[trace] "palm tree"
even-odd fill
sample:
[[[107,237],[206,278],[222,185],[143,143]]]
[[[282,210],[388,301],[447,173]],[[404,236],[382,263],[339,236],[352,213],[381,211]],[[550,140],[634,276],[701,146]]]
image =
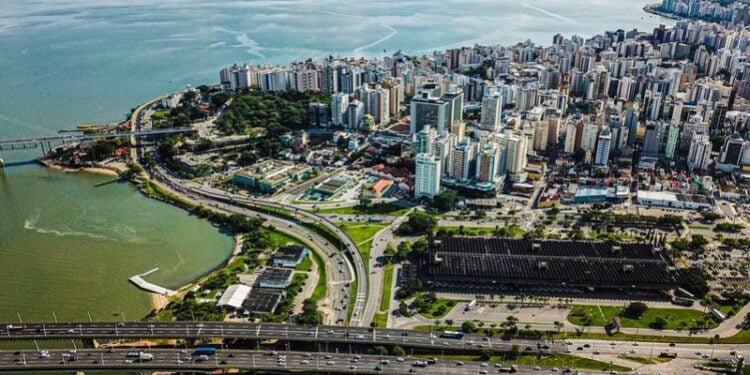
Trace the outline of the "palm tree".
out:
[[[441,322],[441,320],[437,319],[434,321],[434,325],[436,326],[440,326]]]
[[[445,322],[449,327],[452,327],[454,323],[455,322],[451,319],[446,319]]]

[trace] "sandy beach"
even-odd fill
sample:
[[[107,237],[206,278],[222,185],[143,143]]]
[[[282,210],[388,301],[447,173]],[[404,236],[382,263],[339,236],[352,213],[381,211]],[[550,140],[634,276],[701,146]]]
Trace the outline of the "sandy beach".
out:
[[[40,159],[39,162],[43,165],[49,168],[66,172],[67,173],[78,173],[80,172],[91,173],[110,176],[115,177],[119,176],[118,172],[114,170],[102,167],[93,167],[71,168],[62,166],[57,164],[53,161],[48,159]]]
[[[169,303],[169,299],[166,296],[155,293],[149,293],[152,308],[158,311],[164,308]]]

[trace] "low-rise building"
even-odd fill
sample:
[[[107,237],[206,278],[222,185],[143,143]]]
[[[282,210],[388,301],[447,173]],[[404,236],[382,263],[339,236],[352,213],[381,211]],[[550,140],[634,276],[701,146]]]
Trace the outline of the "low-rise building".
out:
[[[297,266],[308,254],[308,248],[301,246],[287,246],[278,249],[272,256],[272,264],[276,266],[283,267],[288,267],[293,268]]]
[[[254,289],[245,300],[242,305],[242,307],[248,314],[256,316],[261,316],[274,313],[284,294],[280,291],[266,291]]]
[[[274,289],[286,289],[291,283],[294,272],[293,270],[286,268],[264,268],[262,273],[256,278],[255,287]]]
[[[238,309],[242,307],[243,303],[248,296],[251,290],[252,289],[248,286],[240,284],[235,284],[229,286],[224,292],[217,303],[217,307],[221,307],[233,309]]]
[[[269,159],[257,163],[233,174],[233,181],[238,184],[257,190],[264,193],[273,193],[293,182],[303,180],[307,178],[312,170],[310,166]]]
[[[653,191],[639,190],[637,194],[637,203],[644,205],[673,208],[699,210],[714,210],[716,207],[715,199],[704,195],[683,194],[664,191]]]

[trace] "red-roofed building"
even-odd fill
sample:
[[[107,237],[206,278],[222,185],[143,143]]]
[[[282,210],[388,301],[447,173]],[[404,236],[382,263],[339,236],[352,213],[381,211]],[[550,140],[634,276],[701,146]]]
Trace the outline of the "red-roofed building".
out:
[[[394,183],[394,181],[389,179],[384,178],[380,178],[380,179],[371,184],[370,186],[366,187],[364,193],[368,196],[378,198],[382,197],[383,193],[389,189]]]

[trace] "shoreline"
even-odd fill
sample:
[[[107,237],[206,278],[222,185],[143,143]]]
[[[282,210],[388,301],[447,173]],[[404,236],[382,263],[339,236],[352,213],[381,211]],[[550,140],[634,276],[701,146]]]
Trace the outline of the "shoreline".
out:
[[[109,176],[114,177],[118,177],[121,175],[115,169],[114,167],[88,167],[72,168],[61,165],[49,159],[38,159],[38,162],[43,166],[55,170],[61,171],[67,173],[88,173]]]
[[[667,13],[656,9],[661,4],[647,4],[641,9],[645,12],[654,15],[677,21],[687,20],[671,13]]]

